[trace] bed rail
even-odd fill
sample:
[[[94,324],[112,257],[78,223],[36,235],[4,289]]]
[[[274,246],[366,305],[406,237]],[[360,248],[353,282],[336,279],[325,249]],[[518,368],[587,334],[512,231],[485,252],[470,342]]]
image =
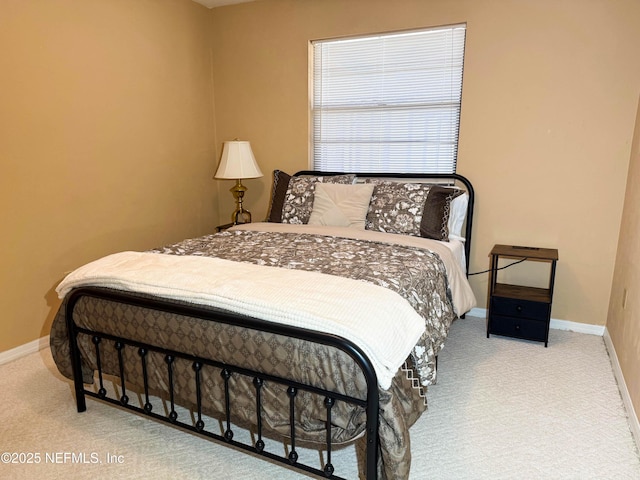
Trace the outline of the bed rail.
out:
[[[331,458],[332,447],[331,432],[331,413],[335,402],[342,401],[364,407],[366,414],[366,441],[365,474],[367,479],[375,479],[377,475],[378,431],[378,414],[379,404],[377,378],[371,363],[361,349],[349,341],[337,336],[269,322],[249,317],[241,317],[243,327],[295,338],[321,344],[340,349],[349,355],[361,369],[367,384],[367,395],[365,400],[307,385],[288,379],[192,355],[187,352],[179,352],[81,327],[74,321],[74,308],[80,299],[89,297],[233,325],[238,325],[239,316],[233,314],[200,306],[182,304],[163,299],[143,297],[128,293],[88,287],[74,290],[67,298],[66,315],[78,413],[86,410],[86,395],[179,427],[222,443],[233,446],[307,472],[333,479],[343,479],[335,473]],[[299,462],[296,447],[296,435],[294,425],[296,395],[301,389],[323,397],[326,410],[326,462],[321,469]],[[288,456],[281,456],[264,450],[263,429],[261,413],[262,389],[267,382],[277,383],[286,387],[289,405],[290,449]],[[235,440],[231,423],[233,407],[229,393],[229,379],[235,375],[243,375],[251,378],[256,391],[256,417],[257,441],[253,445]],[[224,384],[224,431],[222,435],[206,430],[202,415],[201,372],[206,365],[220,369]],[[179,420],[175,409],[173,367],[177,359],[191,362],[196,390],[197,405],[195,422],[188,423]],[[170,410],[168,416],[156,413],[150,400],[147,372],[147,359],[150,351],[163,355],[167,370]],[[127,393],[127,382],[124,364],[124,349],[136,349],[144,384],[144,401],[141,407],[131,403]],[[88,335],[95,348],[98,382],[98,392],[85,388],[82,376],[81,355],[77,340],[78,335]],[[120,395],[117,399],[108,396],[104,384],[101,353],[106,348],[116,348],[120,377]]]

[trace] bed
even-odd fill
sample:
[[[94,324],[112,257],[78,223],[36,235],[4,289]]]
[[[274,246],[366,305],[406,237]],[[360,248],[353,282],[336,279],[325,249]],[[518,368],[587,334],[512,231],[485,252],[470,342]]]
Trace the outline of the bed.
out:
[[[291,175],[275,170],[268,221],[236,226],[228,230],[143,252],[118,252],[76,269],[56,288],[63,301],[51,327],[51,350],[59,372],[73,380],[78,411],[85,411],[87,396],[123,407],[314,475],[344,479],[332,463],[332,452],[342,444],[357,442],[364,452],[358,460],[362,477],[408,479],[410,464],[410,427],[426,408],[426,388],[435,382],[437,353],[443,348],[451,322],[476,304],[466,277],[470,252],[474,192],[469,180],[459,175],[356,174],[304,171]],[[299,448],[310,445],[322,451],[320,465],[310,465],[299,460]],[[265,448],[265,440],[275,438],[287,444],[284,455]],[[250,431],[250,442],[239,441],[238,430]]]

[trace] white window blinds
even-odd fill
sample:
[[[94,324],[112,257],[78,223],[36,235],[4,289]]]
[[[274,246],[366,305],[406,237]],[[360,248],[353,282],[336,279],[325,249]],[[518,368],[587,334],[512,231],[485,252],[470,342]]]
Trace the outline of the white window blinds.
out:
[[[314,169],[324,171],[432,173],[455,173],[456,166],[466,25],[456,25],[415,31],[345,39],[317,41],[313,42],[312,156]]]

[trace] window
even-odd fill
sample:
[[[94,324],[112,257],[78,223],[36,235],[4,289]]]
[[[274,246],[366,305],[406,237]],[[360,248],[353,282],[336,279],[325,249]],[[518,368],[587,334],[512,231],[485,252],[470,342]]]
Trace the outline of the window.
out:
[[[313,56],[312,145],[313,167],[318,170],[356,172],[455,173],[461,101],[465,35],[465,24],[445,27],[363,37],[312,42]]]

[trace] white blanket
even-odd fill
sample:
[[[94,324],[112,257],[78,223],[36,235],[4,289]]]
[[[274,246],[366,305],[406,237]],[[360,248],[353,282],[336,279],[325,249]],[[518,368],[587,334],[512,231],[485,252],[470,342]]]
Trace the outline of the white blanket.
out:
[[[206,305],[215,306],[252,317],[334,334],[347,339],[358,345],[372,362],[381,387],[388,390],[394,375],[408,356],[425,329],[424,321],[405,299],[390,290],[365,282],[319,273],[262,266],[207,257],[181,256],[136,252],[122,252],[102,258],[77,269],[66,277],[55,290],[61,299],[73,288],[91,285],[144,293]]]

